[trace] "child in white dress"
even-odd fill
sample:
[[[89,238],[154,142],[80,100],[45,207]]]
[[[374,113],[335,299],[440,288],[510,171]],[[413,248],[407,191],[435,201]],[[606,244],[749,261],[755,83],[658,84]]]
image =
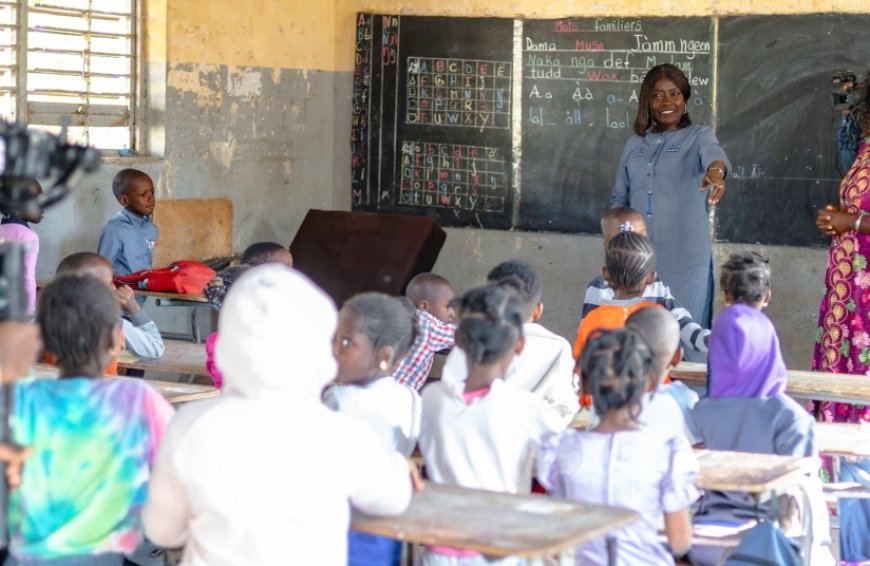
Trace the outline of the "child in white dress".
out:
[[[509,493],[530,493],[533,465],[538,446],[546,437],[564,428],[564,420],[541,396],[512,386],[504,380],[514,358],[524,348],[523,323],[525,318],[524,305],[513,290],[500,286],[489,286],[468,291],[458,302],[457,344],[465,355],[468,372],[464,380],[442,380],[423,389],[423,418],[419,442],[429,477],[434,482]],[[422,566],[463,566],[523,564],[522,560],[514,558],[492,561],[474,552],[430,546],[422,557]]]
[[[616,541],[617,563],[623,566],[673,566],[673,556],[658,540],[657,534],[662,522],[672,551],[683,555],[691,545],[691,524],[689,506],[700,496],[694,485],[698,464],[685,437],[640,424],[642,401],[654,360],[649,348],[635,331],[628,329],[593,332],[580,360],[582,374],[590,389],[594,407],[600,419],[598,426],[590,431],[568,430],[547,442],[542,448],[538,463],[538,479],[552,495],[589,504],[597,504],[631,509],[640,513],[642,519],[610,534]],[[606,538],[601,537],[576,548],[576,565],[604,565],[608,563]]]
[[[341,309],[333,349],[339,365],[335,384],[324,393],[324,403],[332,409],[365,422],[370,426],[386,449],[399,452],[406,457],[410,456],[416,445],[422,409],[419,395],[412,388],[397,382],[392,374],[414,340],[415,328],[413,309],[410,303],[381,293],[361,293],[349,299]],[[349,537],[348,566],[398,566],[401,558],[401,543],[395,540],[351,531]]]

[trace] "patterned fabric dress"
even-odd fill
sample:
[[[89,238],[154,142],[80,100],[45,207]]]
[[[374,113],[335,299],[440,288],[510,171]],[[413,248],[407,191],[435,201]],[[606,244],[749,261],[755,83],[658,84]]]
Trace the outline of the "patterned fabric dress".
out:
[[[867,266],[870,253],[870,235],[850,230],[832,238],[826,275],[826,293],[820,306],[819,325],[813,360],[813,370],[839,373],[866,374],[870,379],[870,271]],[[846,212],[856,213],[862,210],[870,212],[870,144],[864,143],[854,164],[842,181],[840,189],[840,209]],[[870,407],[843,403],[821,402],[819,408],[820,419],[827,422],[870,422]]]
[[[819,324],[813,362],[813,370],[839,373],[866,374],[870,380],[870,271],[867,266],[870,253],[870,235],[850,230],[833,238],[826,273],[826,293],[820,307]],[[865,500],[847,499],[839,501],[841,565],[870,565],[870,504]],[[870,144],[865,141],[859,149],[858,157],[841,183],[841,210],[848,212],[870,211]],[[825,422],[870,422],[870,407],[845,403],[815,402],[819,418]],[[856,462],[841,461],[840,480],[870,484],[870,460],[863,459]],[[823,480],[831,479],[833,466],[829,457],[823,457]]]

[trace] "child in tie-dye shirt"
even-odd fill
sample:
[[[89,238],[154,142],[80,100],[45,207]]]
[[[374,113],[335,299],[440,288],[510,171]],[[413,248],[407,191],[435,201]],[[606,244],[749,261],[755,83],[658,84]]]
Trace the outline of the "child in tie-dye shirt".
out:
[[[124,553],[132,552],[142,539],[140,514],[147,498],[147,485],[156,448],[174,410],[158,393],[142,380],[101,378],[103,369],[120,337],[119,326],[120,314],[117,300],[102,282],[90,275],[62,275],[41,291],[37,318],[46,350],[57,357],[61,379],[40,379],[16,383],[11,435],[16,443],[33,448],[34,452],[24,465],[20,488],[11,494],[9,511],[10,555],[5,565],[32,564],[59,566],[85,565],[92,566],[122,565]]]

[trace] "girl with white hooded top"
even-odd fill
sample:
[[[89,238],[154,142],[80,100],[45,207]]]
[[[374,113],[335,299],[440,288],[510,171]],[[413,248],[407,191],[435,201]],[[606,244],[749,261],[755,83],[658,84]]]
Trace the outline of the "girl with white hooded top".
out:
[[[222,397],[189,405],[172,421],[160,448],[150,484],[149,499],[142,518],[151,541],[167,547],[185,547],[181,565],[304,564],[344,566],[351,505],[370,514],[398,514],[408,506],[412,490],[407,460],[398,453],[389,453],[368,428],[343,415],[331,411],[320,403],[321,390],[337,373],[331,345],[336,326],[336,311],[330,299],[304,276],[283,266],[265,265],[250,270],[235,283],[222,307],[215,355],[225,381]]]

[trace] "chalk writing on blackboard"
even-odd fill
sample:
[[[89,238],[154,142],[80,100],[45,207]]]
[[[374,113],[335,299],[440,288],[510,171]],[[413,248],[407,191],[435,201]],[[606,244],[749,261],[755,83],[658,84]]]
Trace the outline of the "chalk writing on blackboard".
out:
[[[352,195],[352,201],[355,206],[363,203],[366,191],[369,142],[367,133],[369,124],[370,108],[371,60],[372,15],[359,14],[357,24],[355,63],[353,82],[353,103],[351,137],[351,152],[352,168],[351,173]]]
[[[488,60],[422,57],[408,57],[407,77],[407,105],[406,124],[462,127],[507,129],[511,126],[511,63],[507,61],[492,61]]]
[[[412,141],[403,141],[401,154],[401,181],[399,204],[409,206],[438,207],[487,212],[503,212],[508,189],[505,155],[501,149],[480,146]]]
[[[631,129],[638,98],[640,85],[648,69],[660,63],[673,63],[686,73],[693,90],[693,96],[688,102],[691,110],[704,112],[711,89],[710,67],[711,41],[706,29],[700,29],[689,35],[676,36],[656,25],[645,26],[644,20],[619,21],[612,25],[600,20],[568,20],[553,21],[550,28],[537,23],[526,28],[523,44],[523,67],[525,110],[525,122],[533,126],[581,126],[617,129]]]

